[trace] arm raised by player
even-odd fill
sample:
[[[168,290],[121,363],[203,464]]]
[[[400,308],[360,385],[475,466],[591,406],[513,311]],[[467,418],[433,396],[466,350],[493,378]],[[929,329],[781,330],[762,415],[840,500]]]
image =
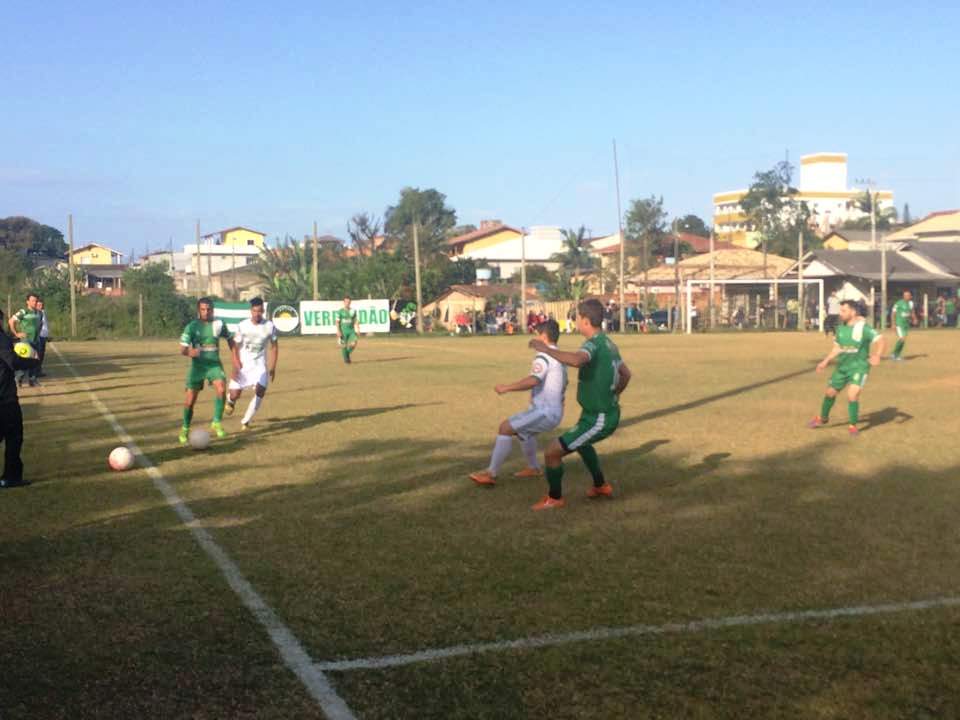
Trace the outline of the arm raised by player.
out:
[[[614,392],[618,397],[626,389],[632,377],[632,374],[628,367],[625,363],[621,362],[618,367],[618,378],[616,387]]]
[[[513,383],[501,384],[497,384],[494,389],[497,394],[503,394],[511,392],[516,392],[529,391],[538,385],[540,381],[535,375],[529,375],[524,378]]]
[[[825,370],[830,363],[832,361],[841,354],[841,349],[839,345],[835,343],[831,351],[816,367],[816,372],[821,372]]]
[[[563,364],[572,367],[579,368],[588,364],[591,360],[589,353],[582,351],[569,352],[552,348],[540,339],[534,339],[529,342],[529,347],[537,351],[548,355]]]
[[[274,338],[270,344],[268,359],[268,371],[270,380],[274,381],[279,355],[279,346],[278,339]]]

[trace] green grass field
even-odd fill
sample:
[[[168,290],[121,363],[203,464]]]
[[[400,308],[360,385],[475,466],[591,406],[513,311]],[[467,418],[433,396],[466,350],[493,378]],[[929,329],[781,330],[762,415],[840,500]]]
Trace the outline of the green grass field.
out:
[[[831,427],[808,431],[826,380],[812,369],[829,347],[823,336],[793,334],[631,337],[619,341],[633,375],[617,435],[597,447],[618,498],[593,503],[582,496],[590,481],[577,458],[567,462],[565,511],[533,514],[528,507],[545,492],[542,481],[503,479],[495,489],[475,487],[466,474],[485,467],[498,421],[525,406],[522,395],[496,397],[493,384],[522,377],[532,357],[521,338],[393,338],[364,341],[347,368],[330,340],[283,340],[279,372],[251,432],[239,434],[239,413],[225,423],[231,435],[202,454],[176,446],[185,363],[173,341],[59,343],[80,380],[51,351],[46,385],[21,391],[26,421],[25,460],[33,486],[0,493],[0,718],[323,718],[323,711],[281,658],[269,637],[141,468],[120,475],[106,469],[106,454],[120,442],[83,383],[87,383],[312,658],[321,663],[596,629],[960,597],[960,486],[958,333],[919,330],[909,338],[906,362],[875,368],[862,400],[863,434],[847,438],[845,399],[838,400]],[[329,670],[326,677],[357,718],[943,718],[960,716],[960,605],[886,613],[705,628],[474,653],[380,669]],[[212,396],[206,391],[198,404],[197,423],[210,420]],[[564,427],[577,417],[572,378]],[[504,472],[523,466],[519,446]]]

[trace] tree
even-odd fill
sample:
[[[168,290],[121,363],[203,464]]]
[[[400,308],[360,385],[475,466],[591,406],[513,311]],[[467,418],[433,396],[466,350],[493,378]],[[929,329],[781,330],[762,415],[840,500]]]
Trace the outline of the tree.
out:
[[[542,265],[538,264],[527,264],[526,269],[526,278],[527,282],[535,285],[540,284],[548,285],[553,279],[555,274]],[[510,279],[512,283],[519,283],[521,278],[521,272],[518,268]]]
[[[701,237],[710,237],[710,229],[700,217],[694,214],[688,214],[677,220],[677,225],[678,231],[695,235]]]
[[[850,229],[870,229],[872,224],[871,214],[873,207],[873,195],[868,192],[864,192],[851,201],[850,205],[864,213],[861,217],[844,222],[843,228]],[[897,219],[896,209],[892,207],[883,207],[877,202],[875,222],[877,230],[888,230]]]
[[[401,190],[399,202],[395,205],[388,208],[385,214],[384,227],[388,235],[398,238],[408,255],[412,257],[412,228],[415,221],[418,225],[418,234],[421,258],[424,262],[431,258],[441,255],[446,257],[447,232],[456,226],[456,211],[446,206],[446,196],[435,189],[420,190],[419,188],[407,187]]]
[[[381,233],[382,225],[379,219],[365,212],[354,215],[348,223],[347,231],[353,245],[361,256],[371,257],[377,252],[376,239]]]
[[[591,255],[586,240],[587,230],[582,224],[578,230],[568,229],[562,230],[563,238],[563,250],[553,255],[550,260],[557,263],[563,268],[572,272],[573,276],[578,279],[582,271],[593,269],[597,263],[596,258]]]
[[[912,214],[911,216],[910,208],[908,203],[904,203],[903,210],[902,219],[903,225],[909,225],[913,223]]]
[[[626,214],[626,226],[625,230],[626,246],[631,255],[638,256],[641,266],[645,271],[650,265],[650,248],[659,248],[666,234],[667,228],[667,214],[663,206],[663,196],[658,197],[651,195],[650,197],[632,200]]]
[[[586,294],[587,288],[586,280],[575,278],[568,269],[562,268],[551,277],[546,289],[546,297],[549,301],[570,300],[577,302]]]
[[[283,243],[273,247],[266,246],[262,249],[257,261],[257,273],[266,286],[265,294],[267,299],[296,302],[312,297],[312,252],[308,255],[305,245],[301,245],[297,241],[287,237]]]
[[[29,218],[20,216],[0,219],[0,247],[6,248],[26,253],[51,257],[66,257],[67,248],[62,232],[53,227],[41,224]]]
[[[126,298],[132,303],[138,295],[142,295],[144,303],[144,326],[145,334],[163,336],[179,331],[193,316],[195,309],[192,300],[177,293],[173,278],[168,273],[166,263],[149,263],[138,268],[130,268],[124,272],[123,280],[126,291]]]

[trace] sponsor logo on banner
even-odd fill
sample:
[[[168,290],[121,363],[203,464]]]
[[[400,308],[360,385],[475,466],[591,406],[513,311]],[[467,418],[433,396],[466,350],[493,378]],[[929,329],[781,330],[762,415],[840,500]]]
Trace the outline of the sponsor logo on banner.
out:
[[[300,315],[297,309],[291,304],[278,304],[272,311],[271,318],[278,332],[285,334],[295,333],[300,324]]]
[[[300,305],[301,333],[305,335],[314,334],[336,335],[336,316],[338,311],[344,307],[342,301],[302,301]],[[352,302],[351,309],[356,312],[358,333],[390,333],[390,301],[385,299],[379,300],[358,300]]]

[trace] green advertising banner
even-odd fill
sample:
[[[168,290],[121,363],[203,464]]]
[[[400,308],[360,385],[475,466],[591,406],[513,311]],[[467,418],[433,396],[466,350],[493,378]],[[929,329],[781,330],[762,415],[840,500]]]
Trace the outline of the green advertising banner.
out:
[[[237,326],[242,320],[250,317],[250,307],[249,303],[243,302],[238,303],[218,301],[214,305],[214,318],[223,321],[231,333],[236,332]]]
[[[343,306],[342,301],[302,301],[300,307],[301,333],[305,335],[317,334],[336,335],[336,314]],[[368,300],[357,299],[352,302],[352,309],[357,312],[358,333],[390,333],[390,301],[386,299]]]

